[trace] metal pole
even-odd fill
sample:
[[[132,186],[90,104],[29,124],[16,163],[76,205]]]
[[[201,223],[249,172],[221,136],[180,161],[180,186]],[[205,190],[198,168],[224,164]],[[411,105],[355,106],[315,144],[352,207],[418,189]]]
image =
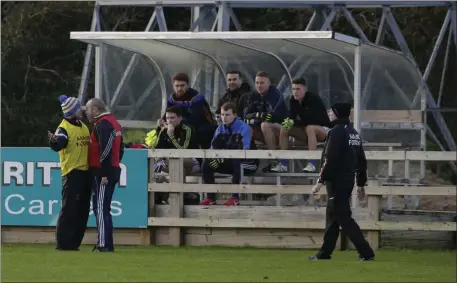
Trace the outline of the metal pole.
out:
[[[87,95],[87,88],[93,63],[95,50],[94,49],[94,45],[88,43],[85,55],[84,65],[81,77],[80,87],[78,93],[78,98],[83,106],[85,104],[85,99]],[[100,31],[101,29],[99,19],[99,6],[95,4],[91,26],[91,31]]]
[[[361,102],[361,46],[356,46],[354,50],[354,107],[354,118],[353,124],[354,122],[354,127],[361,135],[361,122],[360,118]]]
[[[361,127],[360,111],[361,109],[361,52],[361,46],[356,46],[354,50],[354,104],[353,109],[354,107],[354,116],[353,120],[354,128],[358,131],[360,136],[362,136]],[[357,196],[352,194],[352,207],[356,209],[357,203]]]
[[[406,54],[408,59],[414,64],[417,70],[419,70],[416,62],[409,49],[405,39],[402,34],[399,27],[394,18],[390,9],[387,6],[386,11],[386,19],[402,51]],[[434,117],[441,132],[445,139],[449,149],[453,151],[456,150],[456,144],[442,116],[440,112],[432,112],[433,117]],[[433,97],[427,84],[423,86],[425,86],[427,106],[436,109],[437,105]]]
[[[438,107],[440,107],[443,93],[444,86],[447,69],[448,64],[448,60],[450,48],[452,37],[452,30],[449,30],[448,37],[445,54],[444,60],[444,64],[441,78],[440,85],[439,94],[437,103]]]
[[[102,98],[102,68],[101,70],[102,64],[102,56],[101,49],[103,45],[101,42],[100,46],[95,46],[95,98],[103,99]]]
[[[452,2],[451,6],[449,9],[451,16],[451,31],[453,34],[454,44],[457,52],[457,4],[456,2]]]
[[[372,61],[370,69],[367,76],[367,79],[362,92],[362,104],[364,109],[366,109],[370,98],[371,98],[372,93],[371,89],[373,73],[378,59],[374,59],[374,61]],[[381,44],[384,39],[385,33],[385,28],[386,18],[385,11],[383,8],[383,12],[382,15],[375,42],[376,45],[383,45]]]
[[[330,13],[327,18],[326,18],[324,23],[321,28],[321,32],[322,31],[332,30],[331,25],[334,19],[337,14],[338,7],[333,7]]]
[[[357,23],[355,19],[353,17],[350,11],[345,7],[340,7],[340,10],[342,10],[346,18],[355,30],[359,37],[365,41],[369,41],[363,31]]]
[[[423,79],[426,83],[427,81],[433,66],[440,47],[443,40],[445,34],[449,25],[450,19],[450,10],[448,10],[444,21],[435,44],[431,55],[430,58],[423,75]],[[418,91],[413,99],[412,106],[414,106],[417,101],[419,95]]]

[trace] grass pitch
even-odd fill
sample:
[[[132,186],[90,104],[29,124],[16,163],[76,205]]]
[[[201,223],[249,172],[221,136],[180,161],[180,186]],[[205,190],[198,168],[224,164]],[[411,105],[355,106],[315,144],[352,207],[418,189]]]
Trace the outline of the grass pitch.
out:
[[[2,246],[2,282],[158,282],[323,282],[374,282],[401,282],[456,282],[456,251],[436,251],[382,250],[377,252],[376,262],[358,262],[356,251],[335,252],[331,261],[309,261],[305,258],[316,251],[243,248],[223,248],[217,247],[203,248],[139,247],[116,246],[116,253],[91,253],[91,246],[83,246],[79,252],[59,252],[54,250],[54,245],[35,244],[31,245],[6,245]]]

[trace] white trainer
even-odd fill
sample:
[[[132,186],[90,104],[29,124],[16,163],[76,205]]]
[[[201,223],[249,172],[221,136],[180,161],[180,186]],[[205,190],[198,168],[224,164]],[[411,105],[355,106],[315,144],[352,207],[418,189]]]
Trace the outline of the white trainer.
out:
[[[312,173],[316,172],[316,167],[311,163],[309,161],[307,165],[304,169],[303,167],[303,171],[308,173]]]
[[[279,173],[288,172],[288,167],[284,165],[279,162],[280,163],[278,163],[274,166],[271,168],[272,173],[273,172]]]

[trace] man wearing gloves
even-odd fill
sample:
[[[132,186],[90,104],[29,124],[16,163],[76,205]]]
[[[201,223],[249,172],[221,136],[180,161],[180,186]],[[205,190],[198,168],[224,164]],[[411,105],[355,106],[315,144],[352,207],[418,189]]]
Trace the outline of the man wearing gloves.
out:
[[[82,115],[80,104],[77,98],[62,95],[59,97],[64,117],[54,134],[48,131],[49,144],[51,149],[59,153],[61,167],[62,183],[62,204],[56,227],[56,237],[57,245],[56,249],[62,251],[77,251],[83,239],[87,225],[90,210],[91,186],[91,178],[89,173],[88,156],[89,139],[90,137],[88,127],[81,121]]]
[[[270,76],[265,72],[258,72],[255,78],[256,90],[248,96],[247,106],[246,106],[243,117],[246,123],[251,126],[253,133],[253,138],[256,140],[266,144],[269,150],[276,150],[277,140],[278,139],[281,127],[281,123],[288,115],[288,109],[283,96],[276,87],[271,85]],[[261,170],[264,172],[269,172],[275,166],[276,162],[273,162]]]
[[[221,114],[222,124],[217,128],[212,141],[211,149],[226,149],[230,150],[243,149],[243,150],[256,149],[254,141],[252,139],[252,130],[247,124],[237,117],[236,108],[236,103],[228,102],[221,106]],[[215,184],[214,173],[216,172],[228,174],[233,174],[232,181],[233,184],[240,184],[243,180],[243,174],[253,174],[257,169],[259,164],[259,160],[221,159],[206,159],[202,166],[203,176],[203,180],[205,184]],[[202,205],[211,205],[216,203],[215,193],[208,193],[205,200],[200,203]],[[239,204],[239,194],[234,193],[231,198],[224,203],[224,205],[230,206]]]
[[[317,94],[307,91],[307,84],[305,78],[295,78],[292,83],[292,90],[293,94],[290,98],[290,115],[282,123],[279,138],[280,150],[288,150],[289,136],[292,136],[301,141],[307,141],[308,146],[308,150],[316,150],[318,141],[322,142],[326,140],[326,135],[330,127],[330,122],[327,111],[321,98]],[[282,160],[270,171],[277,172],[287,172],[288,169],[286,160]],[[315,172],[317,165],[315,160],[309,160],[303,171],[309,173]]]
[[[312,260],[330,259],[335,248],[339,233],[340,226],[345,233],[353,243],[360,255],[360,260],[367,261],[374,259],[374,253],[368,243],[365,239],[358,225],[351,216],[350,199],[354,185],[354,174],[355,174],[359,198],[363,198],[365,194],[364,187],[367,180],[367,163],[364,151],[362,145],[362,141],[357,131],[351,126],[349,118],[351,110],[351,104],[345,103],[337,103],[332,108],[336,120],[331,122],[335,125],[329,133],[323,153],[323,164],[317,184],[312,188],[312,193],[317,193],[325,182],[328,197],[326,213],[326,228],[324,238],[324,242],[320,250],[315,256],[308,258]]]

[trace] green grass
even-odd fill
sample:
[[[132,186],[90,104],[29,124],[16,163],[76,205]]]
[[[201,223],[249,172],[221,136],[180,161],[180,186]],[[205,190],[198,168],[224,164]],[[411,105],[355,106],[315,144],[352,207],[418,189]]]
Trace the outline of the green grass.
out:
[[[2,246],[2,282],[15,282],[105,282],[110,281],[139,282],[143,281],[206,282],[300,282],[308,281],[345,282],[349,281],[360,282],[376,281],[381,282],[399,281],[418,282],[456,282],[456,251],[434,251],[382,250],[377,253],[376,262],[358,262],[356,251],[335,252],[332,261],[307,261],[306,256],[314,254],[315,251],[243,248],[222,248],[218,247],[204,248],[138,247],[128,247],[116,246],[116,253],[91,253],[91,246],[83,246],[80,252],[56,252],[53,245],[6,245]]]

